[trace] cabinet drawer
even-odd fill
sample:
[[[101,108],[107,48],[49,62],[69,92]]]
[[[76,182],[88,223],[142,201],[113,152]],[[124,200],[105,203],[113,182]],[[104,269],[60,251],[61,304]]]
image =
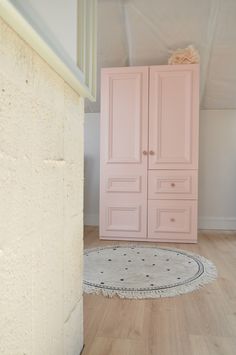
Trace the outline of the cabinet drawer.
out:
[[[159,201],[153,200],[149,200],[148,204],[149,208],[148,221],[148,238],[153,238],[162,241],[177,241],[196,240],[197,236],[197,201],[188,201],[166,200],[168,201],[160,200]]]
[[[149,199],[197,199],[197,171],[184,171],[162,170],[164,171],[149,170],[148,181],[148,193]]]

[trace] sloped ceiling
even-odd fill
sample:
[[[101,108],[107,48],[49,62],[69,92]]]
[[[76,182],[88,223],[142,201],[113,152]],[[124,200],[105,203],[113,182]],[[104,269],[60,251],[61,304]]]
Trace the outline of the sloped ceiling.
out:
[[[201,59],[201,108],[208,109],[236,109],[236,0],[98,0],[98,94],[96,103],[86,102],[86,112],[100,112],[100,68],[105,67],[112,67],[144,65],[166,64],[172,50],[192,44],[198,49]]]

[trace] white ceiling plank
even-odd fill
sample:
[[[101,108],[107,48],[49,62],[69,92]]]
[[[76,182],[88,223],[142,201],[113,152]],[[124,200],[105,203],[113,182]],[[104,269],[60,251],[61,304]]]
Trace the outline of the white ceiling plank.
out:
[[[201,62],[201,73],[200,92],[200,106],[202,106],[202,104],[204,97],[205,92],[208,73],[209,66],[215,35],[218,18],[220,9],[220,0],[213,0],[212,3],[210,17],[209,15],[208,29],[206,33],[205,49],[204,53],[204,57],[205,57],[203,62]]]
[[[217,26],[212,47],[206,82],[205,92],[204,93],[202,107],[208,109],[236,109],[236,30],[236,0],[229,0],[227,1],[221,1],[220,5],[220,9],[217,22]]]
[[[124,25],[126,36],[127,52],[128,54],[127,59],[127,66],[131,66],[132,64],[131,57],[132,59],[132,52],[131,41],[130,32],[128,16],[127,11],[126,5],[123,1],[123,7],[124,21]]]

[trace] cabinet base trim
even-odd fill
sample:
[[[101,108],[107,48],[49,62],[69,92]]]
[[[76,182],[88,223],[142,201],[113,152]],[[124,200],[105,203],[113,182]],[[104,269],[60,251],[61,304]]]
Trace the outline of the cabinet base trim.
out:
[[[120,240],[132,242],[133,241],[148,242],[152,243],[153,242],[176,243],[180,243],[185,244],[183,243],[190,244],[188,243],[196,244],[198,240],[194,239],[175,239],[149,238],[135,238],[115,237],[111,237],[105,236],[107,237],[99,237],[101,241],[102,240],[113,240],[122,241]]]

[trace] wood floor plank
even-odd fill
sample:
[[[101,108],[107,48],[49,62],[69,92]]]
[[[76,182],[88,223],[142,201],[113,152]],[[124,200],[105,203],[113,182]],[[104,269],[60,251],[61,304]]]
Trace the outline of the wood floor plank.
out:
[[[142,341],[136,341],[128,339],[124,339],[104,337],[96,337],[94,340],[92,345],[89,350],[85,347],[83,355],[149,355],[148,349],[146,343]]]
[[[202,231],[199,235],[199,244],[152,244],[156,246],[173,247],[191,251],[202,255],[213,261],[217,267],[219,275],[217,280],[195,292],[171,298],[144,300],[127,300],[116,297],[110,298],[94,295],[84,295],[84,317],[85,323],[84,330],[86,347],[83,355],[236,355],[236,349],[236,232]],[[98,229],[94,227],[88,227],[85,231],[85,247],[89,248],[104,245],[125,244],[128,242],[106,241],[98,241]]]
[[[120,338],[133,339],[139,338],[143,333],[143,321],[145,302],[133,302],[133,300],[124,300],[121,303],[119,298],[116,297],[107,304],[106,314],[99,326],[98,332],[98,336],[104,336]],[[114,309],[116,309],[115,320],[114,317]]]

